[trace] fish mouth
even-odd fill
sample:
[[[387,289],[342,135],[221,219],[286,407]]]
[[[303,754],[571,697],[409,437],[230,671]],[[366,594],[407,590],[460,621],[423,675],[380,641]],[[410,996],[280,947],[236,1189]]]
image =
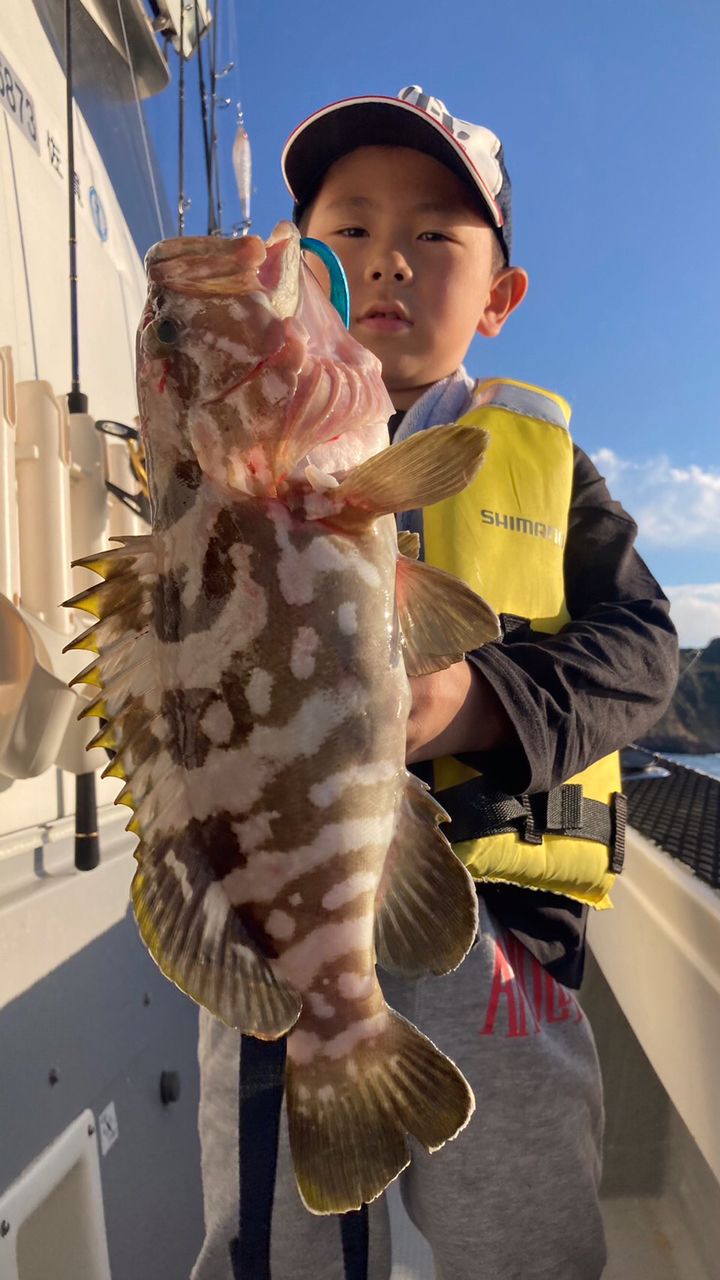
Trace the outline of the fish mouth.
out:
[[[298,306],[301,259],[299,230],[287,221],[277,226],[266,242],[256,235],[234,238],[211,237],[181,237],[160,242],[149,250],[145,260],[148,279],[160,289],[200,299],[223,298],[237,299],[246,294],[262,293],[281,319],[294,314]]]

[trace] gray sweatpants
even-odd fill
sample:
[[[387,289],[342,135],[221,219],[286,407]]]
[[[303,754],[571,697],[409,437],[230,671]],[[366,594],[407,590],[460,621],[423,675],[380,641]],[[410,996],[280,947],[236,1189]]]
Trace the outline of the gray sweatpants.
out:
[[[380,975],[388,1003],[412,1021],[460,1066],[476,1094],[477,1112],[459,1137],[431,1156],[414,1146],[412,1163],[399,1179],[406,1211],[432,1248],[436,1280],[598,1280],[605,1265],[605,1245],[598,1200],[603,1115],[599,1069],[590,1027],[573,994],[552,980],[521,944],[497,925],[482,904],[478,943],[455,974],[411,981]],[[233,1280],[228,1247],[237,1230],[239,1189],[237,1147],[239,1036],[203,1012],[200,1025],[201,1104],[200,1118],[206,1237],[190,1280]],[[313,1216],[302,1205],[294,1181],[283,1114],[274,1208],[271,1262],[272,1280],[344,1280],[339,1219]],[[389,1222],[384,1195],[369,1208],[369,1280],[389,1280],[391,1268]]]

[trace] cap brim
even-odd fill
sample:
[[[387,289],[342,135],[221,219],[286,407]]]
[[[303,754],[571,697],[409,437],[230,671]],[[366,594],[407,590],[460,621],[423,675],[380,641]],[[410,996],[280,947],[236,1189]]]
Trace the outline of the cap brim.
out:
[[[376,145],[407,146],[432,156],[477,190],[495,226],[501,228],[504,220],[502,210],[468,156],[444,125],[413,104],[395,98],[379,97],[364,97],[350,99],[329,105],[300,124],[288,139],[282,157],[282,169],[289,191],[296,203],[303,205],[315,192],[324,174],[337,159],[358,147]]]

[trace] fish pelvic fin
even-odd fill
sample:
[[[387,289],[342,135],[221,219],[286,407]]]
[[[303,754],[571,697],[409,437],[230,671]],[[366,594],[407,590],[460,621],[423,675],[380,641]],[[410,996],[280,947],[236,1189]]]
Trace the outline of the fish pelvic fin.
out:
[[[499,637],[501,633],[497,616],[490,606],[467,585],[450,573],[400,554],[397,564],[396,597],[407,673],[411,676],[426,674],[443,669],[462,659],[465,653]]]
[[[462,1131],[476,1107],[472,1091],[459,1069],[410,1023],[386,1006],[387,1022],[377,1036],[359,1043],[348,1054],[332,1060],[320,1054],[307,1064],[292,1060],[292,1036],[287,1049],[286,1092],[290,1144],[299,1192],[306,1207],[315,1214],[336,1214],[355,1210],[377,1198],[410,1162],[407,1138],[410,1134],[430,1153]]]
[[[398,809],[394,836],[388,852],[376,900],[375,943],[378,964],[388,971],[406,976],[416,976],[422,973],[444,974],[457,968],[472,947],[477,932],[478,918],[477,894],[472,878],[439,828],[439,823],[447,820],[447,815],[420,780],[408,773],[406,784]]]
[[[291,1029],[300,1014],[302,1002],[297,992],[277,978],[244,927],[221,883],[210,876],[200,857],[186,860],[187,849],[175,848],[171,835],[147,848],[142,842],[135,854],[138,864],[132,883],[132,901],[141,936],[162,973],[180,989],[230,1027],[265,1040],[276,1040]]]
[[[332,517],[333,524],[346,529],[362,528],[380,516],[428,506],[458,493],[470,483],[481,465],[489,438],[488,433],[479,428],[458,423],[430,428],[378,453],[352,470],[333,493],[333,502],[337,504],[338,514]]]

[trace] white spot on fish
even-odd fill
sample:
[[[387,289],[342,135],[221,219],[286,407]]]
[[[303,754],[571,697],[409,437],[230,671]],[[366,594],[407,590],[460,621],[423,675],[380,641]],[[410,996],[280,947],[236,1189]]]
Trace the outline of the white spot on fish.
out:
[[[336,1093],[335,1089],[331,1084],[327,1084],[320,1087],[317,1092],[318,1103],[323,1104],[335,1101]]]
[[[217,945],[224,932],[230,908],[230,904],[220,882],[216,881],[207,886],[202,899],[202,909],[205,919],[203,929],[203,943],[207,939],[212,939]]]
[[[283,887],[338,856],[364,849],[386,850],[391,840],[395,825],[395,810],[388,814],[364,819],[349,819],[342,823],[325,824],[312,844],[292,850],[258,850],[250,854],[246,865],[233,870],[223,881],[229,898],[236,906],[246,902],[271,902]],[[379,873],[380,857],[373,859],[378,864],[377,877]]]
[[[254,852],[272,837],[271,822],[280,816],[277,811],[265,811],[254,815],[242,822],[232,824],[232,828],[238,839],[241,852],[248,854]]]
[[[358,871],[345,880],[335,885],[326,892],[322,900],[322,907],[327,910],[336,910],[362,894],[376,889],[378,881],[375,873],[368,871]]]
[[[373,973],[359,973],[347,971],[339,974],[337,980],[337,989],[339,994],[346,999],[359,999],[367,997],[373,991],[375,980]]]
[[[262,389],[264,397],[268,405],[275,406],[288,399],[290,393],[287,380],[270,368],[262,370]]]
[[[288,1057],[299,1065],[305,1065],[314,1059],[322,1045],[322,1041],[316,1033],[299,1029],[292,1032],[288,1039],[287,1046]]]
[[[353,1080],[357,1079],[359,1072],[356,1062],[352,1057],[347,1058],[345,1067],[347,1075]]]
[[[350,767],[343,771],[330,775],[321,782],[313,784],[309,790],[309,799],[316,807],[325,808],[334,802],[346,789],[360,785],[373,785],[392,779],[398,772],[397,761],[381,761],[377,763]]]
[[[353,601],[347,601],[340,604],[337,611],[338,624],[339,628],[344,634],[351,635],[356,633],[358,628],[357,617],[357,604]]]
[[[322,1050],[322,1055],[334,1059],[342,1057],[351,1052],[360,1041],[378,1036],[385,1030],[387,1023],[387,1012],[384,1008],[377,1013],[366,1019],[353,1023],[335,1037],[324,1044]]]
[[[307,679],[315,673],[315,654],[319,641],[319,636],[313,628],[307,627],[300,627],[293,641],[290,662],[291,670],[296,679]]]
[[[302,904],[302,896],[299,892],[295,892],[289,897],[288,901],[290,906],[296,907]]]
[[[301,551],[292,545],[289,534],[290,516],[278,503],[270,513],[275,525],[277,545],[281,552],[278,564],[278,580],[283,597],[289,605],[302,605],[312,602],[316,593],[316,579],[319,575],[331,572],[356,572],[365,584],[375,589],[381,586],[380,575],[375,565],[363,557],[355,545],[348,540],[341,541],[327,536],[317,537]]]
[[[200,728],[215,746],[225,745],[230,739],[234,726],[233,717],[227,705],[219,700],[211,703],[200,722]]]
[[[226,336],[218,334],[212,336],[212,343],[213,347],[219,350],[224,351],[233,356],[237,363],[250,363],[252,358],[248,348]]]
[[[306,999],[309,1006],[314,1015],[322,1019],[330,1018],[335,1016],[336,1011],[334,1006],[329,1003],[321,993],[313,991],[307,994]]]
[[[265,926],[266,932],[272,937],[283,941],[288,940],[294,935],[296,928],[296,923],[290,915],[278,909],[273,909],[269,914]]]
[[[231,655],[248,648],[264,629],[267,621],[268,604],[265,590],[253,580],[250,568],[251,547],[236,543],[228,553],[236,572],[229,577],[227,601],[213,625],[204,631],[191,632],[180,642],[162,644],[162,661],[154,670],[158,688],[217,688],[229,664]],[[193,552],[194,560],[203,560],[196,546]],[[171,529],[165,537],[170,539]]]
[[[271,692],[275,677],[269,672],[260,668],[254,668],[245,690],[246,697],[252,714],[259,717],[268,716],[271,706]]]
[[[166,864],[174,874],[180,885],[181,891],[183,898],[186,902],[192,898],[193,892],[187,868],[184,863],[179,860],[172,849],[165,856],[165,860]]]
[[[365,916],[341,923],[332,923],[319,926],[300,941],[289,947],[273,965],[275,972],[290,982],[297,990],[304,992],[310,988],[319,971],[328,963],[355,951],[370,952],[374,925],[374,911]]]

